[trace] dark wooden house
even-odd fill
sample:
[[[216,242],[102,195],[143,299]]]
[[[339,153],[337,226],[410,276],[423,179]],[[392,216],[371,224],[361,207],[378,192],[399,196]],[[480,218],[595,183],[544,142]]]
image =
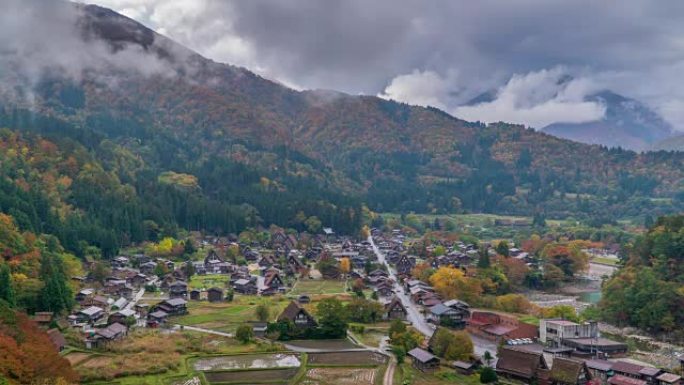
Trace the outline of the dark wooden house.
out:
[[[224,292],[222,289],[215,287],[211,287],[213,288],[208,289],[207,296],[209,302],[219,302],[223,301],[224,297]]]
[[[538,379],[540,375],[548,371],[549,367],[542,353],[533,352],[525,350],[520,350],[509,346],[505,346],[501,348],[496,366],[496,371],[499,376],[529,383]]]
[[[291,321],[296,327],[303,328],[309,328],[316,327],[317,323],[313,317],[303,308],[293,301],[283,310],[283,311],[277,318],[278,321]]]
[[[412,359],[412,365],[417,369],[423,372],[433,371],[439,368],[440,362],[439,358],[428,352],[420,348],[415,348],[410,351],[406,354]]]
[[[407,311],[399,298],[395,296],[391,301],[385,304],[384,308],[383,319],[386,320],[406,320],[407,316]]]
[[[553,364],[549,378],[552,385],[586,385],[591,380],[591,376],[587,367],[584,361],[569,358],[557,357],[553,359]]]

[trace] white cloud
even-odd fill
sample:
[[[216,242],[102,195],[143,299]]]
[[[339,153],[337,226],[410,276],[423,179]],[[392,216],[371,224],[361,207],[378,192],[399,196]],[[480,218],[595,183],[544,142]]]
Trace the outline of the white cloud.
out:
[[[384,98],[421,106],[431,106],[443,109],[446,108],[446,104],[453,80],[454,76],[449,76],[445,78],[433,71],[424,71],[414,70],[413,72],[395,77],[385,89],[385,91],[377,96]]]
[[[679,79],[684,66],[684,25],[677,16],[684,13],[684,2],[677,0],[652,1],[624,0],[617,10],[612,4],[590,0],[528,0],[513,2],[509,0],[436,0],[432,1],[406,0],[400,3],[390,0],[334,0],[323,3],[317,0],[75,0],[96,3],[123,12],[199,53],[217,61],[243,66],[262,75],[299,88],[335,89],[353,94],[376,94],[413,103],[439,106],[452,110],[460,103],[482,92],[506,85],[514,74],[532,74],[560,66],[581,72],[590,82],[581,80],[568,85],[560,98],[546,97],[549,90],[547,83],[536,84],[540,90],[515,90],[516,94],[539,98],[529,102],[519,99],[512,105],[503,98],[498,105],[480,106],[480,113],[489,108],[492,117],[511,117],[526,122],[546,122],[546,114],[558,112],[564,121],[579,115],[582,119],[597,112],[596,106],[581,103],[573,93],[584,94],[583,82],[593,86],[600,80],[604,86],[626,96],[638,99],[661,113],[680,130],[684,130],[684,122],[672,106],[684,97],[684,90]],[[459,74],[457,82],[447,76],[451,72]],[[463,110],[475,114],[474,108]]]
[[[493,101],[470,106],[461,106],[453,109],[453,114],[460,118],[473,121],[494,122],[502,121],[523,124],[536,128],[542,128],[552,123],[581,123],[599,120],[605,116],[605,107],[599,103],[584,101],[584,97],[592,91],[596,91],[589,79],[584,78],[568,80],[564,80],[565,73],[562,68],[555,68],[551,70],[544,70],[521,75],[515,75],[502,87],[498,91],[496,97]]]

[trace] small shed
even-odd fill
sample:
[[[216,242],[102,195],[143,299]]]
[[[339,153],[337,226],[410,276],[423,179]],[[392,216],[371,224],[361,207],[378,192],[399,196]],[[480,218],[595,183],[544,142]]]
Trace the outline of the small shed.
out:
[[[311,302],[311,298],[307,295],[300,295],[298,298],[298,303],[301,304],[308,304]]]
[[[208,301],[211,302],[219,302],[223,301],[224,297],[224,292],[221,288],[213,287],[208,290]]]
[[[264,322],[256,322],[252,324],[252,327],[255,338],[256,337],[262,338],[266,336],[267,328],[268,324]]]
[[[456,361],[452,362],[451,366],[455,369],[457,373],[465,375],[471,375],[482,365],[478,360],[470,362],[466,361]]]
[[[406,354],[412,358],[412,362],[414,367],[419,370],[424,372],[436,370],[439,366],[440,362],[439,358],[424,350],[419,348],[414,348]]]
[[[57,351],[60,352],[65,348],[67,344],[66,340],[64,336],[60,331],[61,330],[54,328],[56,329],[52,329],[48,330],[47,334],[54,346]]]
[[[200,290],[194,289],[190,291],[190,300],[194,300],[196,301],[200,300],[200,296],[201,294]]]

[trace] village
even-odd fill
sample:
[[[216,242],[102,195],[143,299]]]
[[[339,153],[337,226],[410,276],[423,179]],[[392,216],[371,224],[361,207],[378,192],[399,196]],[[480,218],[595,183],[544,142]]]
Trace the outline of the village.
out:
[[[107,276],[98,281],[93,266],[86,266],[87,276],[72,278],[81,288],[74,297],[79,307],[56,327],[52,313],[36,313],[34,320],[45,327],[56,348],[67,357],[100,354],[146,330],[157,331],[171,335],[190,331],[203,334],[208,338],[235,338],[247,328],[252,338],[288,352],[340,354],[361,351],[379,355],[384,372],[373,375],[375,383],[391,384],[418,375],[444,377],[445,371],[466,380],[486,368],[493,369],[500,383],[635,385],[678,385],[683,382],[679,375],[629,358],[628,344],[603,337],[596,322],[590,320],[577,322],[561,318],[543,318],[531,323],[519,315],[497,310],[473,307],[463,299],[443,297],[430,283],[416,276],[416,265],[428,263],[432,268],[449,267],[466,273],[480,258],[478,245],[456,242],[446,246],[444,255],[425,261],[410,253],[406,236],[399,230],[370,229],[365,240],[337,235],[327,227],[322,234],[307,238],[307,247],[303,248],[297,234],[275,229],[266,242],[240,242],[236,237],[196,236],[193,240],[201,258],[181,262],[140,253],[122,254],[111,260]],[[380,304],[371,311],[371,319],[345,325],[347,345],[316,338],[321,315],[315,306],[327,299],[366,306],[370,303]],[[458,359],[448,358],[437,340],[445,333],[467,333],[473,349]],[[397,322],[416,332],[415,343],[398,350],[391,330]],[[532,264],[536,263],[522,250],[510,247],[510,257]],[[214,372],[208,371],[198,378],[209,383],[222,383],[208,380]],[[412,369],[397,369],[405,357]]]

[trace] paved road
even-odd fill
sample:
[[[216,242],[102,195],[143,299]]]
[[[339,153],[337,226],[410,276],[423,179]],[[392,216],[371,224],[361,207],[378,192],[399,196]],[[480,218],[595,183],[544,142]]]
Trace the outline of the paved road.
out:
[[[414,328],[427,337],[431,337],[434,332],[434,326],[426,321],[417,305],[411,301],[409,297],[406,295],[397,278],[395,270],[390,265],[385,258],[384,253],[380,251],[373,241],[372,237],[369,237],[368,241],[370,242],[374,252],[377,257],[379,262],[385,265],[391,278],[395,281],[395,292],[397,296],[401,301],[407,311],[408,319]]]
[[[385,259],[384,255],[377,247],[371,237],[368,237],[374,251],[378,258],[379,262],[387,266],[390,277],[395,280],[395,290],[402,303],[407,310],[409,320],[416,329],[427,337],[431,337],[435,329],[434,325],[427,322],[421,313],[418,305],[412,302],[409,297],[405,294],[403,289],[399,284],[394,270]],[[485,351],[489,351],[493,358],[492,364],[496,364],[497,343],[478,337],[471,334],[471,338],[474,346],[474,353],[482,358]]]
[[[132,309],[143,296],[145,293],[145,287],[141,288],[131,301],[126,305],[124,309]]]

